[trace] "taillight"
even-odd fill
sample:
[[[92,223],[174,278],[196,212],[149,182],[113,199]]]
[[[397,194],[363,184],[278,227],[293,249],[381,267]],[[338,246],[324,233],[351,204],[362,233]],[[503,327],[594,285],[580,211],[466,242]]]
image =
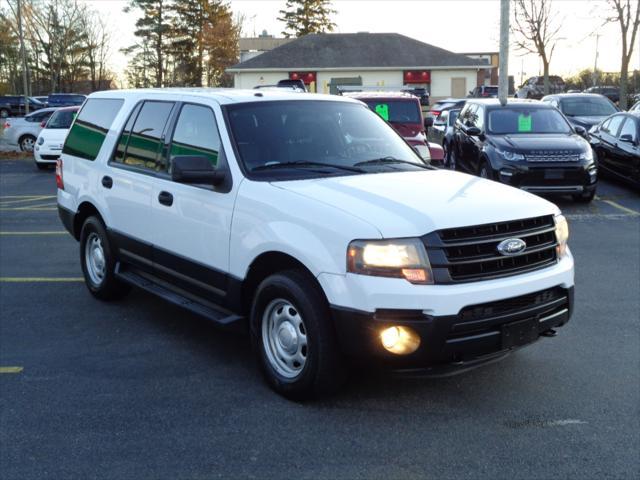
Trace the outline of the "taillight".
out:
[[[431,109],[430,114],[433,115],[435,117],[439,116],[440,112],[441,113],[440,111],[432,110]]]
[[[63,175],[63,163],[62,159],[58,159],[56,162],[56,167],[55,171],[56,177],[56,184],[58,189],[64,190]]]

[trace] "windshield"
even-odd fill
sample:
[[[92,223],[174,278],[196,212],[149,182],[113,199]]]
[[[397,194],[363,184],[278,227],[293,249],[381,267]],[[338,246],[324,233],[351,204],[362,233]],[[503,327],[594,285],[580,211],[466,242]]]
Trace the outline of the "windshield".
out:
[[[321,101],[274,101],[231,105],[227,107],[229,122],[238,151],[246,170],[252,173],[291,176],[289,171],[296,170],[296,175],[371,173],[375,171],[412,170],[425,166],[420,158],[391,127],[363,105],[354,103]],[[382,161],[355,167],[358,163],[382,159]],[[409,162],[405,164],[397,160]]]
[[[378,114],[385,120],[391,123],[406,123],[421,124],[420,109],[418,102],[417,101],[379,100],[368,99],[363,101],[368,105],[370,109]]]
[[[553,109],[530,108],[523,107],[502,108],[488,112],[488,129],[490,133],[497,134],[514,134],[518,133],[529,134],[571,133],[572,129],[568,123],[564,118],[557,110]]]
[[[560,105],[561,111],[568,116],[608,116],[616,112],[616,109],[610,101],[603,97],[585,97],[583,98],[568,98],[561,100]]]
[[[47,129],[69,129],[77,113],[77,110],[58,110],[51,116],[46,126]]]

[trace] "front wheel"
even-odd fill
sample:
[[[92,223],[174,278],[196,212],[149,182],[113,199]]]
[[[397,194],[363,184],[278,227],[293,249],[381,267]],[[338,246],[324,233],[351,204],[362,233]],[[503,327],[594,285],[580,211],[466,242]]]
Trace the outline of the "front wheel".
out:
[[[573,200],[579,203],[590,203],[594,198],[596,193],[595,189],[590,192],[578,194],[574,194],[573,196]]]
[[[315,397],[335,391],[345,379],[345,373],[328,305],[320,288],[309,274],[300,270],[291,270],[272,275],[264,280],[257,289],[251,311],[251,333],[253,345],[257,352],[261,368],[266,380],[270,387],[283,396],[297,400]]]
[[[482,178],[483,178],[491,180],[494,178],[493,172],[490,166],[487,161],[483,161],[481,164],[478,175]]]
[[[37,169],[43,171],[43,170],[47,170],[49,169],[49,165],[44,163],[35,162]]]
[[[86,285],[92,295],[102,300],[111,300],[119,298],[127,294],[130,290],[130,286],[118,280],[115,276],[116,259],[104,226],[101,220],[93,215],[85,220],[81,231],[80,246],[80,259]]]

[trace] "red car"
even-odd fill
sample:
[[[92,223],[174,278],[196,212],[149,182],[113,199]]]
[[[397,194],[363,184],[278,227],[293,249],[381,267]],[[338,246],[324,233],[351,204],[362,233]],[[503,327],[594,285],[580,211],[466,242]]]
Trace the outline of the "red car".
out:
[[[342,95],[357,99],[367,104],[369,108],[378,114],[394,128],[410,145],[414,146],[424,161],[439,165],[443,163],[444,153],[441,146],[427,141],[426,134],[426,129],[433,121],[432,117],[425,120],[420,104],[420,100],[416,97],[407,93],[399,92],[350,92]]]

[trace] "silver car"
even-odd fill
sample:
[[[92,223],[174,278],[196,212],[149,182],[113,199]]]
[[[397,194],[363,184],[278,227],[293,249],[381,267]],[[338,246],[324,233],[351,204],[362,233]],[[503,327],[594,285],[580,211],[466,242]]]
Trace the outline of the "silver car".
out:
[[[44,125],[53,112],[58,108],[44,108],[31,113],[24,117],[11,117],[4,120],[2,132],[3,138],[10,144],[19,146],[22,151],[28,152],[32,152],[37,138]]]

